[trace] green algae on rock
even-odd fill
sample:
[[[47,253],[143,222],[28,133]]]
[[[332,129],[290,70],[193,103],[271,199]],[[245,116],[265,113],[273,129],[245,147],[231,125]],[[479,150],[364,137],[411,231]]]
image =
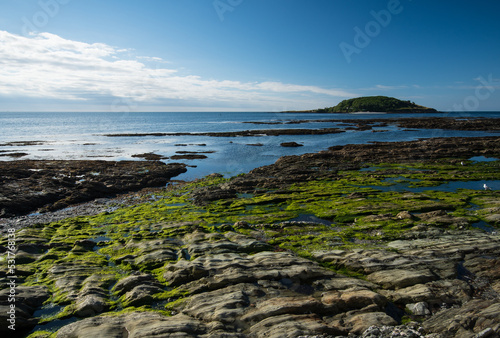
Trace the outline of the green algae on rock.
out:
[[[499,276],[496,270],[500,253],[498,235],[473,228],[477,222],[485,222],[495,230],[498,225],[499,191],[479,189],[439,190],[437,183],[494,180],[498,179],[500,161],[479,163],[444,160],[409,163],[366,163],[359,168],[339,170],[281,187],[257,185],[240,193],[234,183],[243,184],[246,175],[228,179],[214,176],[155,192],[150,201],[94,216],[78,217],[17,231],[19,262],[19,285],[28,288],[43,288],[45,296],[26,313],[30,320],[24,328],[28,334],[37,323],[40,329],[31,333],[31,337],[47,336],[43,325],[70,318],[74,323],[50,329],[53,337],[78,336],[126,330],[151,335],[154,326],[165,333],[184,332],[188,336],[280,336],[272,329],[287,322],[287,334],[312,335],[344,335],[363,332],[373,321],[393,326],[404,318],[419,319],[401,310],[409,304],[424,302],[429,314],[420,317],[425,322],[441,309],[462,305],[473,299],[489,298],[489,307],[498,304]],[[59,305],[63,309],[52,317],[35,319],[32,314],[45,303]],[[195,197],[230,189],[235,191],[201,204]],[[410,191],[412,186],[425,181],[423,192]],[[466,332],[475,332],[481,328],[479,322],[466,327]],[[427,327],[435,333],[436,321],[429,321]],[[499,328],[491,324],[492,331]]]

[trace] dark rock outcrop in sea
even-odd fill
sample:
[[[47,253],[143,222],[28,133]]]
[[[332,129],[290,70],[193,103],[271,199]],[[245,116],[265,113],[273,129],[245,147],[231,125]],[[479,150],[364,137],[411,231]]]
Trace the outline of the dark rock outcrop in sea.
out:
[[[464,117],[459,119],[448,116],[444,113],[442,117],[422,117],[414,118],[410,117],[404,118],[393,118],[389,117],[385,118],[372,119],[368,118],[358,119],[332,119],[298,120],[283,120],[271,122],[251,121],[244,122],[247,123],[260,125],[264,124],[283,125],[313,123],[334,123],[343,127],[347,130],[354,130],[359,131],[370,130],[374,127],[386,127],[390,125],[394,125],[400,128],[415,129],[432,129],[455,130],[481,131],[496,132],[500,131],[500,119],[483,117],[477,118]]]
[[[303,145],[296,142],[284,142],[280,144],[280,146],[285,147],[299,147],[303,146]]]
[[[184,164],[167,164],[157,161],[140,162],[133,161],[47,161],[25,160],[19,161],[0,162],[1,179],[0,184],[0,217],[7,217],[25,214],[39,210],[50,211],[61,209],[79,203],[89,201],[96,198],[112,196],[116,194],[139,190],[146,187],[163,187],[171,178],[187,171]]]
[[[154,136],[158,137],[171,136],[199,136],[222,137],[235,137],[268,136],[293,135],[320,135],[341,133],[345,131],[339,128],[322,128],[320,129],[274,129],[254,130],[234,131],[228,132],[209,132],[191,133],[187,132],[181,133],[133,133],[111,134],[103,135],[109,137],[135,137]]]

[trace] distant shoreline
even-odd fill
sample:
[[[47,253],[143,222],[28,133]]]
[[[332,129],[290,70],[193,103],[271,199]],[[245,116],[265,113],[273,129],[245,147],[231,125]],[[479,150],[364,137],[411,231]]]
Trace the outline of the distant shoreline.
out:
[[[249,130],[226,132],[184,133],[127,133],[103,134],[107,137],[136,137],[155,136],[159,137],[170,136],[198,136],[221,137],[250,137],[288,135],[318,135],[342,133],[348,130],[366,130],[371,129],[381,123],[388,124],[395,124],[401,128],[434,129],[463,130],[477,131],[500,132],[500,119],[496,118],[487,118],[459,119],[451,117],[430,117],[412,118],[381,119],[370,119],[356,120],[342,119],[322,120],[321,122],[344,123],[350,123],[354,125],[346,128],[324,128],[314,129],[310,128],[302,129],[273,129]],[[270,122],[248,121],[242,123],[255,124],[296,124],[318,122],[321,120],[299,120],[297,121]],[[381,113],[372,112],[373,115]],[[354,115],[359,113],[348,113]]]
[[[353,113],[348,113],[351,114],[356,115],[365,114],[370,115],[385,114],[389,114],[385,112],[351,112]]]
[[[394,111],[376,112],[368,111],[346,112],[329,112],[318,110],[313,110],[281,111],[277,113],[301,113],[310,114],[335,114],[356,115],[365,114],[369,115],[380,114],[433,114],[440,113],[445,114],[454,113],[456,112],[444,112],[432,110],[428,111],[427,110],[421,111],[415,110],[417,111]],[[460,113],[459,111],[455,113]],[[496,111],[491,111],[494,112]]]

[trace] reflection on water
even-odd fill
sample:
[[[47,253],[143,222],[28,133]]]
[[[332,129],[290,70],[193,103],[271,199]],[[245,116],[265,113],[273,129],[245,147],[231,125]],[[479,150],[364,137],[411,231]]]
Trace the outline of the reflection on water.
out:
[[[419,193],[427,191],[456,192],[460,189],[477,190],[484,190],[484,183],[492,190],[500,190],[500,180],[471,181],[453,181],[434,186],[418,187],[410,187],[412,183],[421,181],[419,180],[403,178],[388,178],[382,182],[390,182],[394,180],[399,180],[404,179],[406,182],[399,182],[386,186],[377,186],[375,185],[359,186],[363,188],[370,188],[384,192],[393,191],[405,191]]]
[[[31,332],[32,333],[38,331],[46,331],[55,332],[62,327],[71,323],[75,322],[79,320],[77,317],[73,317],[61,320],[60,319],[51,321],[49,323],[37,325]],[[39,309],[34,312],[33,317],[43,319],[52,317],[58,314],[64,310],[66,306],[57,305],[53,303],[45,305]]]
[[[64,306],[62,306],[51,303],[51,304],[44,305],[43,307],[38,310],[34,312],[33,317],[47,318],[55,315],[62,311],[64,308]]]
[[[496,231],[496,229],[484,221],[480,221],[475,223],[474,223],[471,225],[472,227],[480,229],[486,232],[491,233],[495,231]]]
[[[468,160],[478,163],[476,162],[493,162],[498,160],[498,158],[491,158],[483,156],[475,156],[477,157],[472,157]]]

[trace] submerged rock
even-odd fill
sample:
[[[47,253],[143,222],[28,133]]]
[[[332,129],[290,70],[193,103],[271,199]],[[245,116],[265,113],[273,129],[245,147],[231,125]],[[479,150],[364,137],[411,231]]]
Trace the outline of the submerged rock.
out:
[[[283,147],[299,147],[303,146],[303,145],[296,142],[286,142],[279,144]]]

